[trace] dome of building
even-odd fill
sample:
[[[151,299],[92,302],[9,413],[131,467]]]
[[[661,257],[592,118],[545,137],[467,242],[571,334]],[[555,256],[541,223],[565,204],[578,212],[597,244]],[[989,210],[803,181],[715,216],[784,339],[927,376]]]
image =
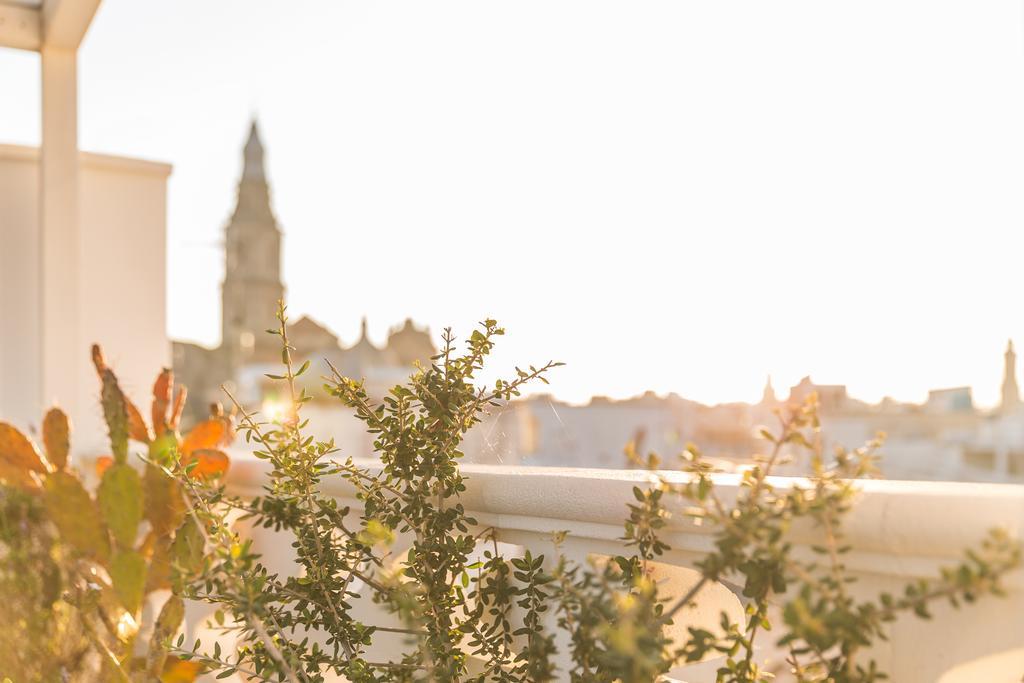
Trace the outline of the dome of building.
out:
[[[417,329],[411,318],[407,318],[402,327],[392,330],[388,337],[387,349],[393,353],[400,364],[411,367],[417,361],[425,366],[437,352],[427,328]]]

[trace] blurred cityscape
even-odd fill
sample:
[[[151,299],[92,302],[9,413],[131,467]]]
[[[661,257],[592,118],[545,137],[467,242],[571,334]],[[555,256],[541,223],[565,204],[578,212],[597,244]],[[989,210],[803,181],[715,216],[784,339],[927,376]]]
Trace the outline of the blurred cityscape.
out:
[[[777,409],[817,393],[825,448],[856,448],[884,432],[882,476],[894,479],[1009,482],[1024,480],[1024,417],[1016,375],[1016,355],[1011,340],[1004,355],[1001,404],[994,410],[976,408],[970,386],[934,389],[922,405],[887,399],[872,405],[850,396],[844,385],[819,385],[807,377],[780,395],[768,379],[760,402],[704,405],[675,394],[660,396],[650,393],[622,401],[596,396],[584,405],[567,404],[545,395],[534,395],[499,407],[469,434],[464,446],[467,462],[514,465],[615,468],[629,467],[622,450],[631,442],[639,452],[653,451],[668,459],[692,442],[727,471],[745,465],[764,445],[758,434],[761,426],[775,427]],[[222,288],[222,343],[217,349],[175,341],[172,357],[176,374],[191,389],[194,417],[200,417],[206,403],[222,400],[221,385],[227,383],[242,402],[271,416],[287,409],[264,374],[276,372],[280,357],[277,338],[264,332],[277,326],[272,313],[285,291],[280,272],[282,232],[273,213],[262,144],[254,121],[243,151],[243,166],[235,209],[225,229],[226,274]],[[384,346],[376,346],[367,336],[364,318],[361,337],[348,347],[329,329],[308,316],[291,322],[288,334],[302,361],[309,359],[313,370],[303,378],[314,398],[304,411],[317,438],[334,438],[346,456],[372,458],[372,440],[353,417],[320,390],[321,376],[329,373],[328,361],[344,375],[364,379],[370,395],[382,395],[437,352],[429,331],[408,319],[391,330]],[[807,471],[807,460],[795,454],[787,473],[798,475]]]

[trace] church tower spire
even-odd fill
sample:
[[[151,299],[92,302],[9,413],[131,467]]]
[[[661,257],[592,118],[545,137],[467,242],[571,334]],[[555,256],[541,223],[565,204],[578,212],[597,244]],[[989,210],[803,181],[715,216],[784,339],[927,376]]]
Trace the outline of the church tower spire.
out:
[[[243,149],[243,164],[242,173],[238,188],[237,201],[232,221],[260,223],[270,226],[277,230],[276,221],[271,208],[269,186],[266,177],[264,159],[264,150],[257,124],[254,119],[251,124],[249,134]]]
[[[1000,410],[1004,413],[1009,413],[1017,411],[1020,407],[1021,401],[1016,376],[1016,355],[1013,344],[1012,339],[1008,341],[1007,349],[1004,355],[1004,376],[1002,385]]]
[[[773,406],[778,403],[770,375],[768,375],[762,396],[761,403],[762,405]]]
[[[264,330],[276,327],[275,316],[277,302],[285,295],[280,273],[281,233],[271,207],[270,191],[265,172],[264,151],[257,124],[253,119],[243,151],[242,174],[238,185],[236,206],[225,231],[225,277],[222,288],[222,348],[231,367],[247,362],[273,361],[279,348]]]

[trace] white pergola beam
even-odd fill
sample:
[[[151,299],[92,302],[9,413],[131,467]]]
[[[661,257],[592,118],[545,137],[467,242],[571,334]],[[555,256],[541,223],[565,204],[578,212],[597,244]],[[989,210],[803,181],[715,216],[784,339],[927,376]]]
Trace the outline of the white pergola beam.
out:
[[[0,47],[37,51],[42,48],[42,15],[39,10],[28,7],[5,4],[0,0]]]
[[[100,0],[44,0],[42,7],[42,37],[44,46],[65,49],[77,50],[100,4]]]
[[[79,361],[83,353],[79,319],[80,303],[78,298],[80,233],[79,210],[79,160],[77,140],[77,46],[68,48],[45,45],[41,50],[42,138],[40,157],[40,185],[39,244],[41,269],[39,284],[40,311],[37,348],[41,351],[40,392],[44,406],[59,399],[70,414],[75,415],[78,407],[74,403],[78,396]]]

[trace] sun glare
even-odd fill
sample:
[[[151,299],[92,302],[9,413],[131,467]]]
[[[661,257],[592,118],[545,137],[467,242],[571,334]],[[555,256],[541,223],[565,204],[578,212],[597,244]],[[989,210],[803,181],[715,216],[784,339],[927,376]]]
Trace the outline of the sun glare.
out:
[[[262,402],[261,411],[264,417],[269,421],[277,423],[285,421],[292,412],[290,401],[274,398],[267,398]]]

